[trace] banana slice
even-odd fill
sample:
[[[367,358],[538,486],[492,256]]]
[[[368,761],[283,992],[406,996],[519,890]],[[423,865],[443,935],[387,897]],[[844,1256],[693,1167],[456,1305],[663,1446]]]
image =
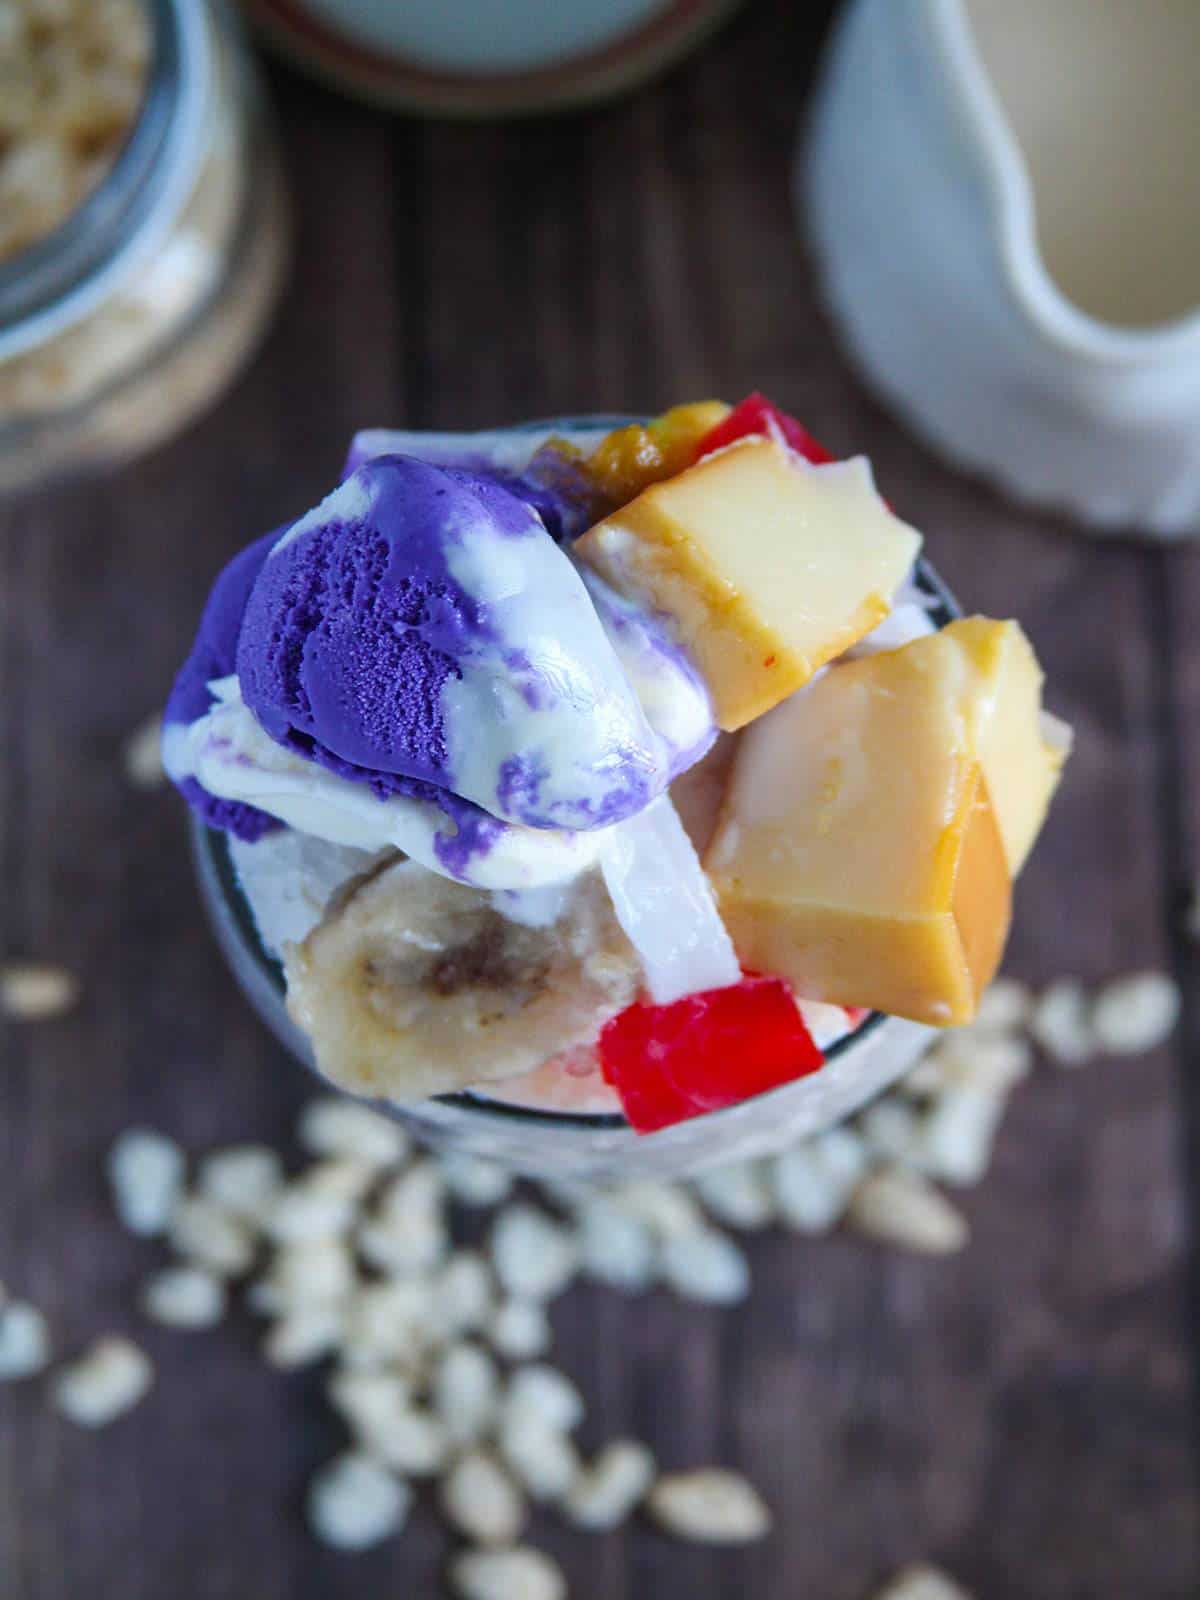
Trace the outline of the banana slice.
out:
[[[617,923],[598,873],[584,874],[566,895],[559,915],[549,926],[530,926],[504,917],[487,894],[434,874],[413,861],[388,863],[336,899],[303,943],[284,948],[289,1012],[311,1039],[320,1072],[353,1094],[405,1102],[526,1073],[560,1051],[593,1043],[602,1024],[634,999],[641,979],[636,955]]]

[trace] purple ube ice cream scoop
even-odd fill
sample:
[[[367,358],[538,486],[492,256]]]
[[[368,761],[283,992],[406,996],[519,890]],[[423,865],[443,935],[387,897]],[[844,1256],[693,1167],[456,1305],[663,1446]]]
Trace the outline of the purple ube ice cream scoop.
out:
[[[447,790],[506,820],[539,828],[591,829],[641,811],[671,781],[672,755],[649,725],[576,571],[529,505],[490,476],[386,455],[365,463],[279,539],[251,585],[238,640],[236,666],[243,699],[271,738],[349,776],[367,777],[375,788],[421,794]]]
[[[206,602],[190,654],[175,679],[164,714],[165,724],[189,724],[206,714],[213,702],[207,685],[234,672],[239,631],[249,593],[271,549],[283,530],[277,529],[240,551],[220,573]],[[210,826],[225,830],[250,843],[282,824],[251,805],[214,796],[189,777],[180,782],[181,792]]]

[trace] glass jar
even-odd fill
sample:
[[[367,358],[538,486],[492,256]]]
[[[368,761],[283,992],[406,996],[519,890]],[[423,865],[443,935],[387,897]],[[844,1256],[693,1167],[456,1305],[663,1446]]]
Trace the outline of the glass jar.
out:
[[[237,21],[223,0],[144,0],[151,36],[150,64],[137,116],[111,170],[60,227],[0,266],[0,490],[26,487],[64,471],[125,459],[173,434],[224,387],[247,356],[273,308],[286,257],[286,210],[279,164],[255,74]]]
[[[609,1112],[560,1112],[499,1101],[479,1092],[463,1092],[400,1107],[378,1107],[396,1115],[427,1143],[488,1158],[532,1176],[565,1181],[605,1182],[634,1178],[673,1178],[710,1167],[775,1153],[846,1118],[911,1068],[936,1036],[936,1030],[899,1018],[872,1012],[855,1032],[832,1044],[820,1072],[744,1102],[647,1135],[636,1135],[622,1117]],[[202,896],[220,945],[242,989],[266,1025],[295,1057],[316,1072],[309,1040],[287,1013],[283,968],[264,945],[236,875],[226,835],[207,827],[192,813],[193,852]],[[920,558],[913,576],[934,624],[940,627],[962,614],[952,594],[929,564]],[[630,418],[585,416],[518,425],[506,432],[572,432],[587,427],[618,425]]]

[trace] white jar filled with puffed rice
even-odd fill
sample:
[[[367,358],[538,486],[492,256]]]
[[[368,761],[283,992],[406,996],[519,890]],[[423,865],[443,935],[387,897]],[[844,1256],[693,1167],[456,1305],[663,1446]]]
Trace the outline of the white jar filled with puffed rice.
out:
[[[222,0],[0,0],[0,490],[26,487],[66,471],[129,457],[172,434],[224,387],[256,341],[274,303],[286,253],[285,209],[279,170],[251,63],[235,18]]]

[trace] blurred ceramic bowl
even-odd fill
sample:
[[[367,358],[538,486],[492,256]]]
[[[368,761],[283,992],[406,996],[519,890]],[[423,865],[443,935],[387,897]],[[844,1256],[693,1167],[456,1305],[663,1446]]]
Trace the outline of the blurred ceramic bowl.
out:
[[[1126,8],[1072,0],[850,0],[835,29],[796,176],[798,201],[806,214],[826,298],[853,357],[868,380],[932,447],[1029,502],[1065,509],[1096,531],[1180,538],[1200,534],[1200,119],[1195,113],[1200,55],[1200,7],[1192,3]]]
[[[693,49],[732,12],[740,0],[534,0],[437,0],[437,4],[406,4],[401,0],[242,0],[262,33],[301,65],[370,103],[419,114],[476,118],[549,112],[605,100],[648,80]]]

